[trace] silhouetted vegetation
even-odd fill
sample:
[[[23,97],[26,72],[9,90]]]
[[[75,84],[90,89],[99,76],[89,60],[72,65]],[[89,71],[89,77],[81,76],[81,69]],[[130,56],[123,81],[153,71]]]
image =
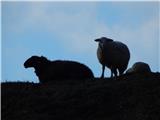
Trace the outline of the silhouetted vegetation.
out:
[[[2,120],[160,120],[160,73],[146,73],[144,74],[137,74],[123,75],[116,78],[112,78],[100,79],[97,78],[93,79],[86,79],[83,81],[73,79],[61,81],[54,81],[51,83],[38,84],[26,82],[22,83],[1,83],[2,93]]]

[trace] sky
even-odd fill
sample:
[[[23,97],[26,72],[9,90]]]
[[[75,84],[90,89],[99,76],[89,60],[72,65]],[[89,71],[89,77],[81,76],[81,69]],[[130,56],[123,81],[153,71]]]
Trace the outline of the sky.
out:
[[[160,35],[159,37],[160,29],[160,2],[122,2],[115,2],[111,1],[105,2],[72,2],[38,2],[34,1],[28,2],[22,2],[2,2],[1,7],[1,28],[2,66],[2,82],[9,81],[21,81],[38,82],[38,79],[34,72],[34,68],[25,69],[23,65],[26,59],[34,55],[47,57],[50,60],[55,60],[59,59],[64,60],[71,60],[80,62],[88,66],[93,72],[96,78],[97,77],[101,76],[101,65],[98,61],[96,54],[98,44],[94,40],[101,37],[106,37],[111,38],[116,41],[120,41],[126,44],[130,50],[131,56],[128,67],[130,67],[136,62],[141,61],[149,64],[153,72],[160,71]],[[105,74],[106,78],[110,76],[110,70],[106,68]]]

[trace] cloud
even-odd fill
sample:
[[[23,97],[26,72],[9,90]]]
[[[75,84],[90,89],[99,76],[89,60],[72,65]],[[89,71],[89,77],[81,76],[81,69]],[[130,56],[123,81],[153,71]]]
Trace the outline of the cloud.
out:
[[[4,60],[10,61],[6,59],[12,59],[14,53],[19,53],[19,56],[15,61],[19,59],[20,65],[27,58],[25,57],[34,54],[41,54],[45,53],[48,57],[52,58],[52,56],[59,58],[69,58],[83,62],[89,66],[94,72],[96,76],[100,76],[101,72],[101,66],[98,62],[96,55],[97,44],[94,41],[94,39],[104,36],[112,38],[115,40],[121,41],[128,45],[131,52],[131,57],[130,66],[137,61],[144,61],[150,64],[155,72],[158,68],[158,57],[159,25],[159,17],[156,12],[152,15],[152,12],[145,12],[142,4],[135,9],[137,10],[131,11],[130,5],[134,9],[131,3],[121,7],[115,2],[113,2],[113,6],[107,3],[89,2],[13,2],[9,2],[2,5],[2,32],[5,37],[3,43],[3,47],[9,48],[13,46],[12,50],[7,48],[7,53],[2,53],[9,56],[4,56]],[[29,76],[35,76],[33,72],[29,73],[25,71],[18,65],[19,63],[13,61],[12,65],[14,69],[18,66],[18,70],[22,77],[30,79]],[[122,14],[118,17],[113,18],[113,15],[119,15],[117,14],[108,14],[108,11],[112,13],[118,11]],[[144,7],[150,10],[154,7]],[[32,46],[32,44],[36,43],[38,42],[37,46]],[[27,39],[26,36],[30,36],[31,39]],[[138,17],[137,16],[137,11],[140,11]],[[98,16],[100,15],[105,17],[99,18]],[[9,70],[7,77],[11,74]],[[102,4],[106,7],[102,9]],[[2,68],[10,68],[5,66]],[[139,18],[142,20],[139,23]],[[142,13],[146,13],[145,14],[144,17]],[[16,78],[19,75],[19,74],[14,77]],[[58,54],[62,54],[63,51],[63,56]],[[107,22],[110,20],[112,22]],[[7,38],[10,36],[10,39]],[[125,15],[123,15],[125,11]],[[136,20],[136,27],[135,25]]]
[[[91,44],[95,47],[92,43],[94,43],[90,41],[96,38],[96,37],[105,36],[107,35],[119,39],[121,39],[121,37],[125,39],[126,36],[130,36],[135,39],[135,35],[132,33],[139,32],[136,34],[140,33],[140,31],[132,29],[133,28],[125,28],[125,26],[121,26],[116,23],[115,25],[109,26],[108,26],[104,23],[100,22],[96,15],[98,13],[96,12],[98,4],[94,3],[96,2],[91,3],[87,3],[65,2],[33,2],[25,4],[25,6],[28,6],[24,11],[24,16],[20,17],[21,24],[20,25],[21,28],[17,27],[20,32],[25,31],[27,27],[32,27],[32,26],[46,30],[53,33],[55,35],[57,35],[62,44],[69,46],[68,48],[73,49],[78,48],[75,50],[85,52],[83,51],[87,51],[92,47],[86,47]],[[22,6],[20,5],[22,4],[16,4],[20,10],[24,5]],[[146,34],[146,28],[151,28],[148,26],[144,28]],[[16,23],[14,27],[15,29],[19,22]],[[139,29],[143,28],[141,24],[138,28]],[[117,5],[121,6],[122,2]],[[132,31],[130,33],[126,32],[128,31]],[[149,33],[152,30],[148,30]],[[145,35],[139,35],[142,36],[147,36]],[[148,40],[148,36],[146,40],[144,41]],[[128,8],[127,3],[126,7]],[[70,46],[71,44],[74,46]],[[140,9],[139,5],[138,8]],[[128,35],[125,34],[127,33]]]

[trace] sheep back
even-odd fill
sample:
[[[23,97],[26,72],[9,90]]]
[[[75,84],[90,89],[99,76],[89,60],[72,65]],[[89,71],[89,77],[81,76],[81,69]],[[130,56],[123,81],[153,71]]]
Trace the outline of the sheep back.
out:
[[[137,62],[133,64],[133,66],[126,71],[127,75],[129,73],[147,73],[151,72],[150,66],[146,63],[142,62]]]
[[[46,79],[71,79],[73,78],[80,79],[93,78],[94,76],[92,72],[86,65],[73,61],[55,60],[57,61],[52,61],[47,70],[46,69],[46,73],[49,74],[45,76],[51,77]]]
[[[35,71],[35,72],[41,83],[43,83],[54,80],[65,79],[80,79],[93,78],[94,76],[90,68],[83,64],[73,61],[69,61],[61,60],[51,61],[42,56],[40,57],[36,56],[32,56],[32,57],[25,61],[24,66],[25,68],[34,67]]]

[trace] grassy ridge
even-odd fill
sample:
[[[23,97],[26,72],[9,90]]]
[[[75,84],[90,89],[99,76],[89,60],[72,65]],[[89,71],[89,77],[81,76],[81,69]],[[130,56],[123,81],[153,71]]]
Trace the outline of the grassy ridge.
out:
[[[78,80],[57,81],[50,83],[45,84],[23,83],[1,83],[2,107],[2,120],[160,120],[160,73],[152,73],[150,74],[141,74],[125,75],[117,78],[109,79],[100,79],[86,80],[82,81]]]

